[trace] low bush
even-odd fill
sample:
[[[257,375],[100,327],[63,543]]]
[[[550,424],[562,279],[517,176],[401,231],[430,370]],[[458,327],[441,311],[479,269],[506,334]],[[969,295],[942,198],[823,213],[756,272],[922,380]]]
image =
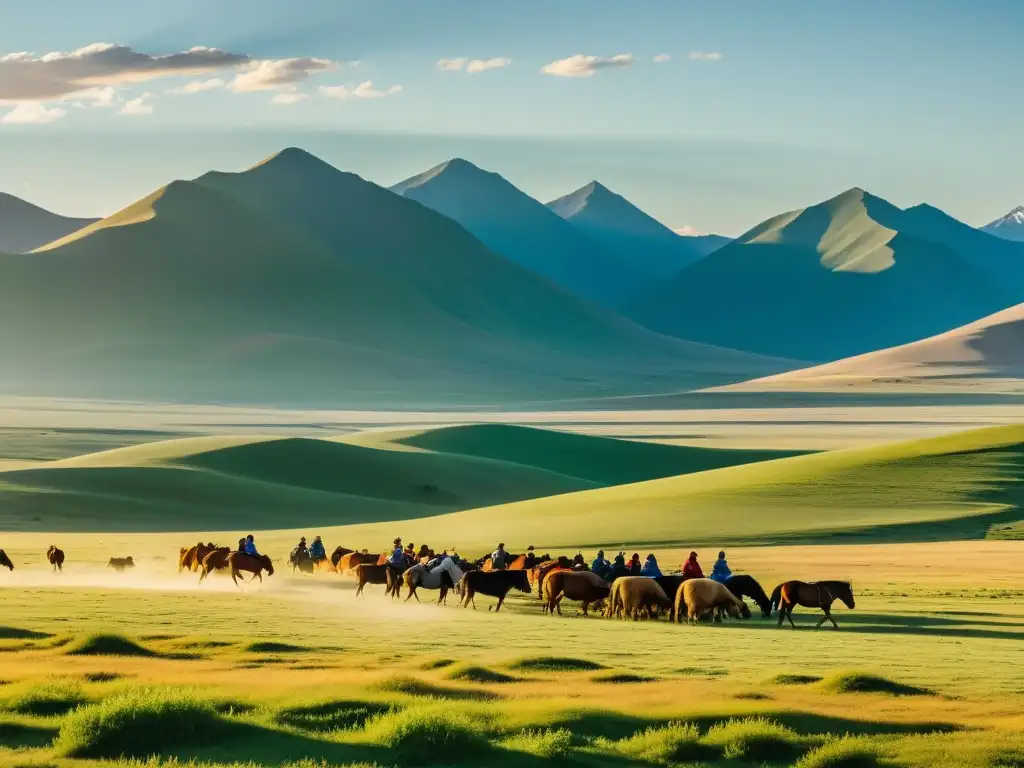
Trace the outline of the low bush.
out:
[[[5,709],[20,714],[46,717],[63,715],[84,703],[86,699],[79,684],[73,681],[51,681],[23,688],[12,693],[2,704]]]
[[[156,653],[133,641],[121,635],[102,633],[93,633],[71,644],[66,653],[70,655],[92,655],[149,657],[156,656]]]
[[[366,724],[365,733],[372,741],[395,751],[403,757],[415,759],[420,762],[441,761],[450,761],[452,755],[459,755],[460,759],[485,755],[492,749],[487,737],[488,721],[475,719],[465,712],[441,705],[426,707],[416,707],[375,717]]]
[[[792,673],[781,673],[766,681],[771,684],[790,685],[803,685],[816,683],[822,680],[821,676]]]
[[[594,671],[604,669],[604,665],[588,660],[569,657],[561,657],[545,656],[524,658],[513,662],[509,665],[510,669],[529,671],[548,672],[571,672]]]
[[[715,756],[714,752],[701,743],[700,731],[695,724],[674,722],[661,727],[650,727],[627,738],[612,742],[602,742],[602,746],[631,758],[659,764],[663,764],[698,761]]]
[[[703,743],[719,749],[723,757],[730,760],[741,760],[754,763],[769,762],[783,762],[791,760],[799,755],[803,747],[801,737],[794,731],[774,721],[764,718],[749,718],[740,720],[731,720],[712,727],[704,737]]]
[[[830,739],[823,745],[808,753],[795,764],[795,768],[876,768],[880,765],[879,760],[878,748],[863,738],[846,736]]]
[[[452,670],[448,675],[449,679],[481,683],[506,683],[515,682],[519,679],[509,675],[483,667],[470,665]]]
[[[928,695],[933,693],[929,689],[900,683],[878,675],[854,672],[845,672],[830,678],[822,683],[825,689],[834,693],[879,693],[897,696],[907,696]]]
[[[308,731],[319,732],[331,731],[341,729],[345,730],[362,727],[373,717],[397,710],[394,705],[355,700],[338,700],[292,707],[280,710],[273,716],[277,723]]]
[[[572,733],[566,728],[559,729],[533,730],[524,731],[499,743],[503,748],[513,751],[529,754],[542,759],[549,760],[568,757],[574,752]]]

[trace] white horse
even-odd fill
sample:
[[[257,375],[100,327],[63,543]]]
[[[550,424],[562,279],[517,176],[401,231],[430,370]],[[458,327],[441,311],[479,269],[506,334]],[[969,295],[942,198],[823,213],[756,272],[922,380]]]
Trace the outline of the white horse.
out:
[[[445,579],[446,574],[450,579],[450,584],[454,585],[459,583],[465,574],[451,557],[445,557],[440,564],[429,570],[426,565],[420,564],[415,565],[405,571],[404,576],[405,583],[409,590],[406,601],[415,596],[419,603],[417,589],[421,587],[433,590],[440,590],[439,603],[445,602],[449,587],[449,583]]]

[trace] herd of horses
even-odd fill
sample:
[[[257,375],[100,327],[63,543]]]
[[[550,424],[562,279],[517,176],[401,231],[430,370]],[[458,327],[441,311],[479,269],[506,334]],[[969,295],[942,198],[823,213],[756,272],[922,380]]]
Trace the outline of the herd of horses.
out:
[[[600,608],[606,617],[653,620],[666,613],[670,621],[721,621],[725,615],[747,619],[752,615],[744,599],[753,601],[766,619],[777,613],[779,627],[787,620],[793,627],[792,612],[798,606],[823,609],[818,628],[827,620],[838,629],[830,608],[838,600],[852,610],[856,605],[850,581],[805,582],[793,580],[776,585],[770,597],[751,575],[735,575],[722,582],[673,574],[654,577],[615,574],[611,580],[589,570],[586,565],[563,556],[510,555],[507,567],[494,568],[489,554],[474,562],[445,555],[438,559],[428,547],[407,553],[401,566],[390,565],[386,555],[348,549],[338,546],[328,558],[315,562],[305,550],[293,550],[289,559],[294,571],[309,573],[321,571],[353,576],[357,580],[356,596],[362,596],[366,585],[384,585],[385,595],[397,599],[403,584],[407,590],[405,600],[417,598],[419,589],[438,591],[438,604],[447,604],[448,593],[455,591],[462,607],[475,606],[477,593],[498,599],[493,611],[499,612],[508,594],[514,590],[531,595],[535,587],[544,613],[561,615],[562,600],[580,602],[584,616],[593,608]],[[198,572],[201,583],[213,572],[228,572],[237,586],[244,571],[251,574],[250,581],[274,573],[273,561],[266,555],[253,556],[235,549],[202,542],[179,551],[178,571]],[[65,552],[52,545],[45,554],[54,571],[63,571]],[[131,557],[110,559],[108,566],[120,572],[135,565]],[[0,567],[15,568],[8,555],[0,548]]]

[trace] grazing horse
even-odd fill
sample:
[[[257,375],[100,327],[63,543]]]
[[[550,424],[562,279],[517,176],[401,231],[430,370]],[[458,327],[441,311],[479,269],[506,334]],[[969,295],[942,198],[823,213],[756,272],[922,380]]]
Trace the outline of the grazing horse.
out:
[[[14,565],[4,550],[0,549],[0,566],[5,567],[12,571],[14,570]]]
[[[782,626],[784,619],[788,619],[791,626],[795,628],[792,618],[793,608],[798,605],[822,609],[824,614],[815,627],[819,628],[828,619],[837,630],[839,626],[831,614],[830,610],[834,600],[840,600],[851,610],[856,607],[851,583],[844,581],[828,581],[814,582],[788,581],[780,585],[780,593],[778,626]]]
[[[506,570],[488,571],[481,570],[467,573],[462,580],[464,595],[462,602],[463,608],[472,604],[475,611],[475,593],[479,593],[498,598],[498,602],[494,610],[499,611],[507,595],[513,588],[528,594],[532,591],[528,576],[525,570],[510,571]]]
[[[409,591],[406,601],[413,597],[419,602],[417,591],[420,587],[433,590],[440,590],[438,604],[445,602],[449,590],[462,580],[465,574],[451,557],[446,557],[440,564],[430,571],[425,564],[416,564],[404,572],[403,579]]]
[[[671,603],[669,620],[674,622],[677,618],[676,613],[676,597],[682,584],[689,578],[679,574],[673,574],[657,577],[654,579],[663,589]]]
[[[233,550],[227,547],[220,547],[208,552],[203,559],[200,569],[200,584],[213,571],[226,569],[229,564],[229,556]]]
[[[55,546],[51,545],[48,549],[46,554],[48,562],[53,566],[54,571],[62,571],[62,567],[65,560],[65,553],[60,549]]]
[[[266,571],[270,577],[275,573],[271,559],[266,555],[259,555],[255,556],[233,550],[227,557],[227,561],[230,568],[232,579],[239,586],[238,577],[241,571],[247,571],[253,574],[249,581],[259,578],[262,583],[262,571]]]
[[[543,599],[544,595],[544,582],[551,573],[562,570],[572,570],[572,564],[570,559],[564,556],[560,556],[556,559],[552,560],[545,555],[546,559],[529,571],[531,584],[536,582],[538,589],[538,598]]]
[[[129,556],[124,558],[110,558],[108,562],[108,568],[112,568],[117,572],[122,572],[128,568],[134,568],[135,566],[132,556]]]
[[[773,605],[761,586],[753,577],[746,575],[735,575],[725,580],[724,585],[738,598],[742,600],[746,597],[751,598],[762,611],[763,618],[770,618]],[[740,614],[745,618],[750,618],[750,611],[745,605]]]
[[[588,615],[590,605],[609,598],[611,586],[599,576],[589,571],[558,570],[546,577],[544,584],[546,601],[543,612],[553,614],[556,610],[561,616],[560,603],[565,598],[581,602],[584,616]]]
[[[313,573],[314,569],[314,563],[308,551],[300,549],[297,547],[290,553],[289,562],[293,569],[293,574],[297,569],[305,573]]]
[[[351,572],[358,566],[362,564],[368,564],[377,565],[381,556],[377,554],[372,554],[365,551],[361,552],[350,552],[343,555],[339,560],[337,564],[336,569],[339,573],[344,574]]]

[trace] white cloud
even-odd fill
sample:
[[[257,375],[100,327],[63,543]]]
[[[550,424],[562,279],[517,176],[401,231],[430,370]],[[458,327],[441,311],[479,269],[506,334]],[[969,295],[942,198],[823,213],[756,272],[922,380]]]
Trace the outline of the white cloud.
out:
[[[112,86],[94,87],[75,93],[73,97],[76,103],[88,104],[94,107],[113,107],[118,101],[117,90]]]
[[[226,81],[220,78],[210,78],[212,79],[193,81],[168,90],[167,93],[174,95],[191,95],[199,93],[221,89],[226,86]]]
[[[291,105],[309,98],[308,94],[303,93],[297,92],[281,92],[276,94],[271,98],[270,103],[277,105]]]
[[[653,60],[656,63],[663,63],[667,62],[671,60],[671,55],[662,53],[655,56]]]
[[[442,59],[437,62],[437,67],[442,71],[459,71],[463,69],[468,62],[468,58],[454,58],[452,59]]]
[[[699,231],[690,225],[685,225],[673,230],[677,235],[684,236],[701,236],[707,233]]]
[[[54,122],[66,116],[68,112],[64,109],[55,107],[49,108],[38,102],[22,102],[0,118],[0,124],[46,124]]]
[[[138,52],[127,46],[95,43],[68,53],[53,52],[38,56],[25,52],[8,54],[0,57],[0,102],[51,101],[74,96],[95,86],[111,86],[175,75],[198,75],[222,69],[235,67],[250,61],[250,56],[207,47],[195,47],[186,51],[165,55],[154,55]]]
[[[144,116],[153,114],[155,108],[147,101],[152,98],[152,94],[147,92],[134,99],[127,101],[119,111],[120,114],[132,116]]]
[[[246,71],[238,74],[228,87],[235,92],[249,92],[282,89],[299,83],[318,73],[337,70],[340,65],[334,61],[316,58],[292,58],[273,60],[260,60],[251,62]]]
[[[718,61],[723,58],[723,54],[719,52],[690,51],[689,56],[690,60],[699,61]]]
[[[449,59],[442,59],[437,62],[438,69],[442,71],[462,71],[463,69],[468,73],[478,73],[493,69],[504,68],[510,66],[512,62],[510,58],[502,57],[498,57],[487,59],[470,59],[463,57]]]
[[[374,89],[372,81],[368,80],[353,88],[345,85],[337,86],[325,86],[320,88],[320,92],[327,97],[340,100],[346,100],[350,98],[365,99],[376,99],[394,95],[402,91],[402,85],[395,85],[383,90]]]
[[[593,76],[598,70],[612,68],[619,68],[632,65],[635,60],[633,54],[619,54],[606,58],[581,54],[577,54],[567,58],[555,61],[541,68],[541,72],[554,76],[579,78]]]

